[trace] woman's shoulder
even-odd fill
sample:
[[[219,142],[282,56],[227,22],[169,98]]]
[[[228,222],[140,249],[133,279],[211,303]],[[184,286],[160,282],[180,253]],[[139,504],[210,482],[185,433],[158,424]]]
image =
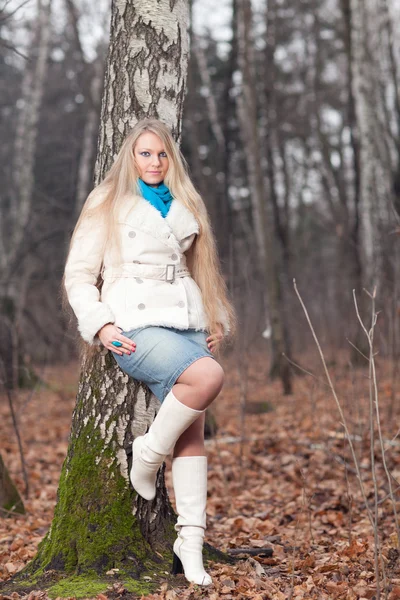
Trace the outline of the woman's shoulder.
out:
[[[143,198],[135,192],[128,191],[123,194],[116,203],[112,198],[107,204],[108,211],[116,211],[116,213],[125,213],[135,207]],[[108,196],[111,191],[111,187],[100,184],[92,190],[87,198],[85,208],[89,211],[97,212]]]
[[[106,198],[109,192],[109,188],[101,184],[97,185],[89,194],[86,201],[86,208],[89,210],[96,208],[102,204]]]

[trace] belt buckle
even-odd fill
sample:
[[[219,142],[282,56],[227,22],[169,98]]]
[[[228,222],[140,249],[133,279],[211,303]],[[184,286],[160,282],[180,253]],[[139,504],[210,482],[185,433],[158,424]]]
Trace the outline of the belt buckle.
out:
[[[167,264],[166,267],[166,272],[165,279],[167,282],[171,282],[171,283],[175,281],[175,264]],[[170,267],[174,268],[173,269],[172,279],[168,277],[168,268]]]

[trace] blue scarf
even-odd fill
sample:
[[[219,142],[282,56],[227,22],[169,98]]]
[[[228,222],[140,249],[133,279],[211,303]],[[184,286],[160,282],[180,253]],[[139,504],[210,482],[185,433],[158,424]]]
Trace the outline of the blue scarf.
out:
[[[138,181],[139,188],[144,198],[150,202],[161,214],[164,218],[168,214],[173,198],[168,187],[164,183],[160,183],[157,187],[150,186],[146,184],[143,180],[139,178]]]

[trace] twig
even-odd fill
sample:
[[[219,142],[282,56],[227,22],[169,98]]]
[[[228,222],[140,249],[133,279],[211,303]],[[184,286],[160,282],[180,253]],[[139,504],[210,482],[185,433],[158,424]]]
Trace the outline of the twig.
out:
[[[309,527],[310,539],[313,546],[315,543],[312,530],[312,520],[311,516],[312,512],[310,507],[312,499],[315,494],[311,494],[309,497],[307,494],[307,482],[306,477],[303,470],[299,464],[299,470],[301,475],[303,486],[303,506],[307,513],[307,519]]]
[[[231,555],[246,554],[252,556],[262,555],[263,556],[269,557],[273,556],[273,549],[269,547],[264,547],[262,548],[235,548],[227,550],[227,554]]]
[[[27,518],[28,515],[26,513],[22,513],[0,507],[0,515],[4,514],[4,516],[15,516]]]
[[[374,311],[375,307],[375,289],[372,298],[372,308],[373,312],[372,321],[372,326],[369,335],[367,332],[360,317],[354,290],[353,291],[354,301],[358,318],[367,336],[370,348],[370,362],[372,379],[371,384],[371,388],[373,385],[373,391],[378,431],[378,435],[382,456],[382,460],[389,487],[389,492],[391,499],[396,529],[398,550],[400,550],[400,530],[395,498],[393,492],[391,475],[388,468],[386,460],[386,455],[381,428],[379,404],[379,398],[377,382],[375,362],[373,356],[373,338],[374,328],[377,320],[377,316]]]
[[[28,61],[31,59],[26,55],[20,51],[16,49],[14,45],[9,44],[5,41],[4,40],[0,40],[0,44],[9,50],[13,51],[14,52],[22,58]]]
[[[360,316],[355,294],[355,290],[353,290],[353,295],[357,317],[363,330],[367,337],[369,346],[369,356],[368,360],[369,364],[369,414],[370,436],[370,449],[371,471],[374,493],[374,515],[375,519],[374,536],[374,556],[377,590],[377,597],[380,598],[379,564],[380,552],[380,542],[377,524],[379,516],[378,509],[378,486],[376,477],[374,433],[374,417],[373,394],[372,366],[373,362],[373,339],[374,329],[376,322],[376,316],[374,313],[374,297],[376,296],[371,297],[372,301],[372,307],[371,328],[368,332]]]
[[[321,347],[308,313],[307,309],[297,288],[296,282],[294,278],[293,282],[295,291],[301,305],[315,342],[323,365],[326,377],[340,415],[342,425],[344,429],[350,448],[353,460],[355,466],[360,487],[360,489],[370,522],[373,529],[375,528],[374,516],[369,506],[368,501],[362,479],[359,463],[356,455],[355,450],[342,408],[335,389],[332,382]]]
[[[300,370],[304,373],[309,375],[315,379],[318,382],[325,386],[329,387],[329,385],[328,384],[321,380],[315,375],[311,372],[302,367],[297,363],[292,360],[284,353],[282,353],[282,354],[287,361],[294,366]]]
[[[369,358],[350,340],[346,337],[347,342],[364,358],[368,361],[369,361]]]
[[[8,12],[3,16],[2,13],[5,13],[7,6],[10,2],[8,0],[0,9],[0,19],[0,23],[2,23],[12,18],[22,7],[30,2],[30,0],[24,0],[19,6],[15,7],[12,11]]]
[[[25,485],[25,497],[27,498],[29,494],[29,485],[26,468],[25,460],[23,451],[21,438],[18,425],[17,419],[14,408],[11,391],[6,383],[7,379],[3,360],[0,357],[0,363],[3,374],[4,381],[3,386],[6,392],[9,404],[14,429],[16,434],[18,445],[21,462],[23,477]]]

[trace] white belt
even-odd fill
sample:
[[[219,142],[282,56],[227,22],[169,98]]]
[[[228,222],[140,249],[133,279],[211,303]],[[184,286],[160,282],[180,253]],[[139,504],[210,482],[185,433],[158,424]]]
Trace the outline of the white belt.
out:
[[[181,266],[177,266],[173,264],[158,265],[131,262],[133,263],[124,263],[119,267],[110,267],[103,269],[102,276],[104,280],[108,278],[135,277],[164,280],[172,283],[178,277],[190,276],[190,271],[185,267]]]

